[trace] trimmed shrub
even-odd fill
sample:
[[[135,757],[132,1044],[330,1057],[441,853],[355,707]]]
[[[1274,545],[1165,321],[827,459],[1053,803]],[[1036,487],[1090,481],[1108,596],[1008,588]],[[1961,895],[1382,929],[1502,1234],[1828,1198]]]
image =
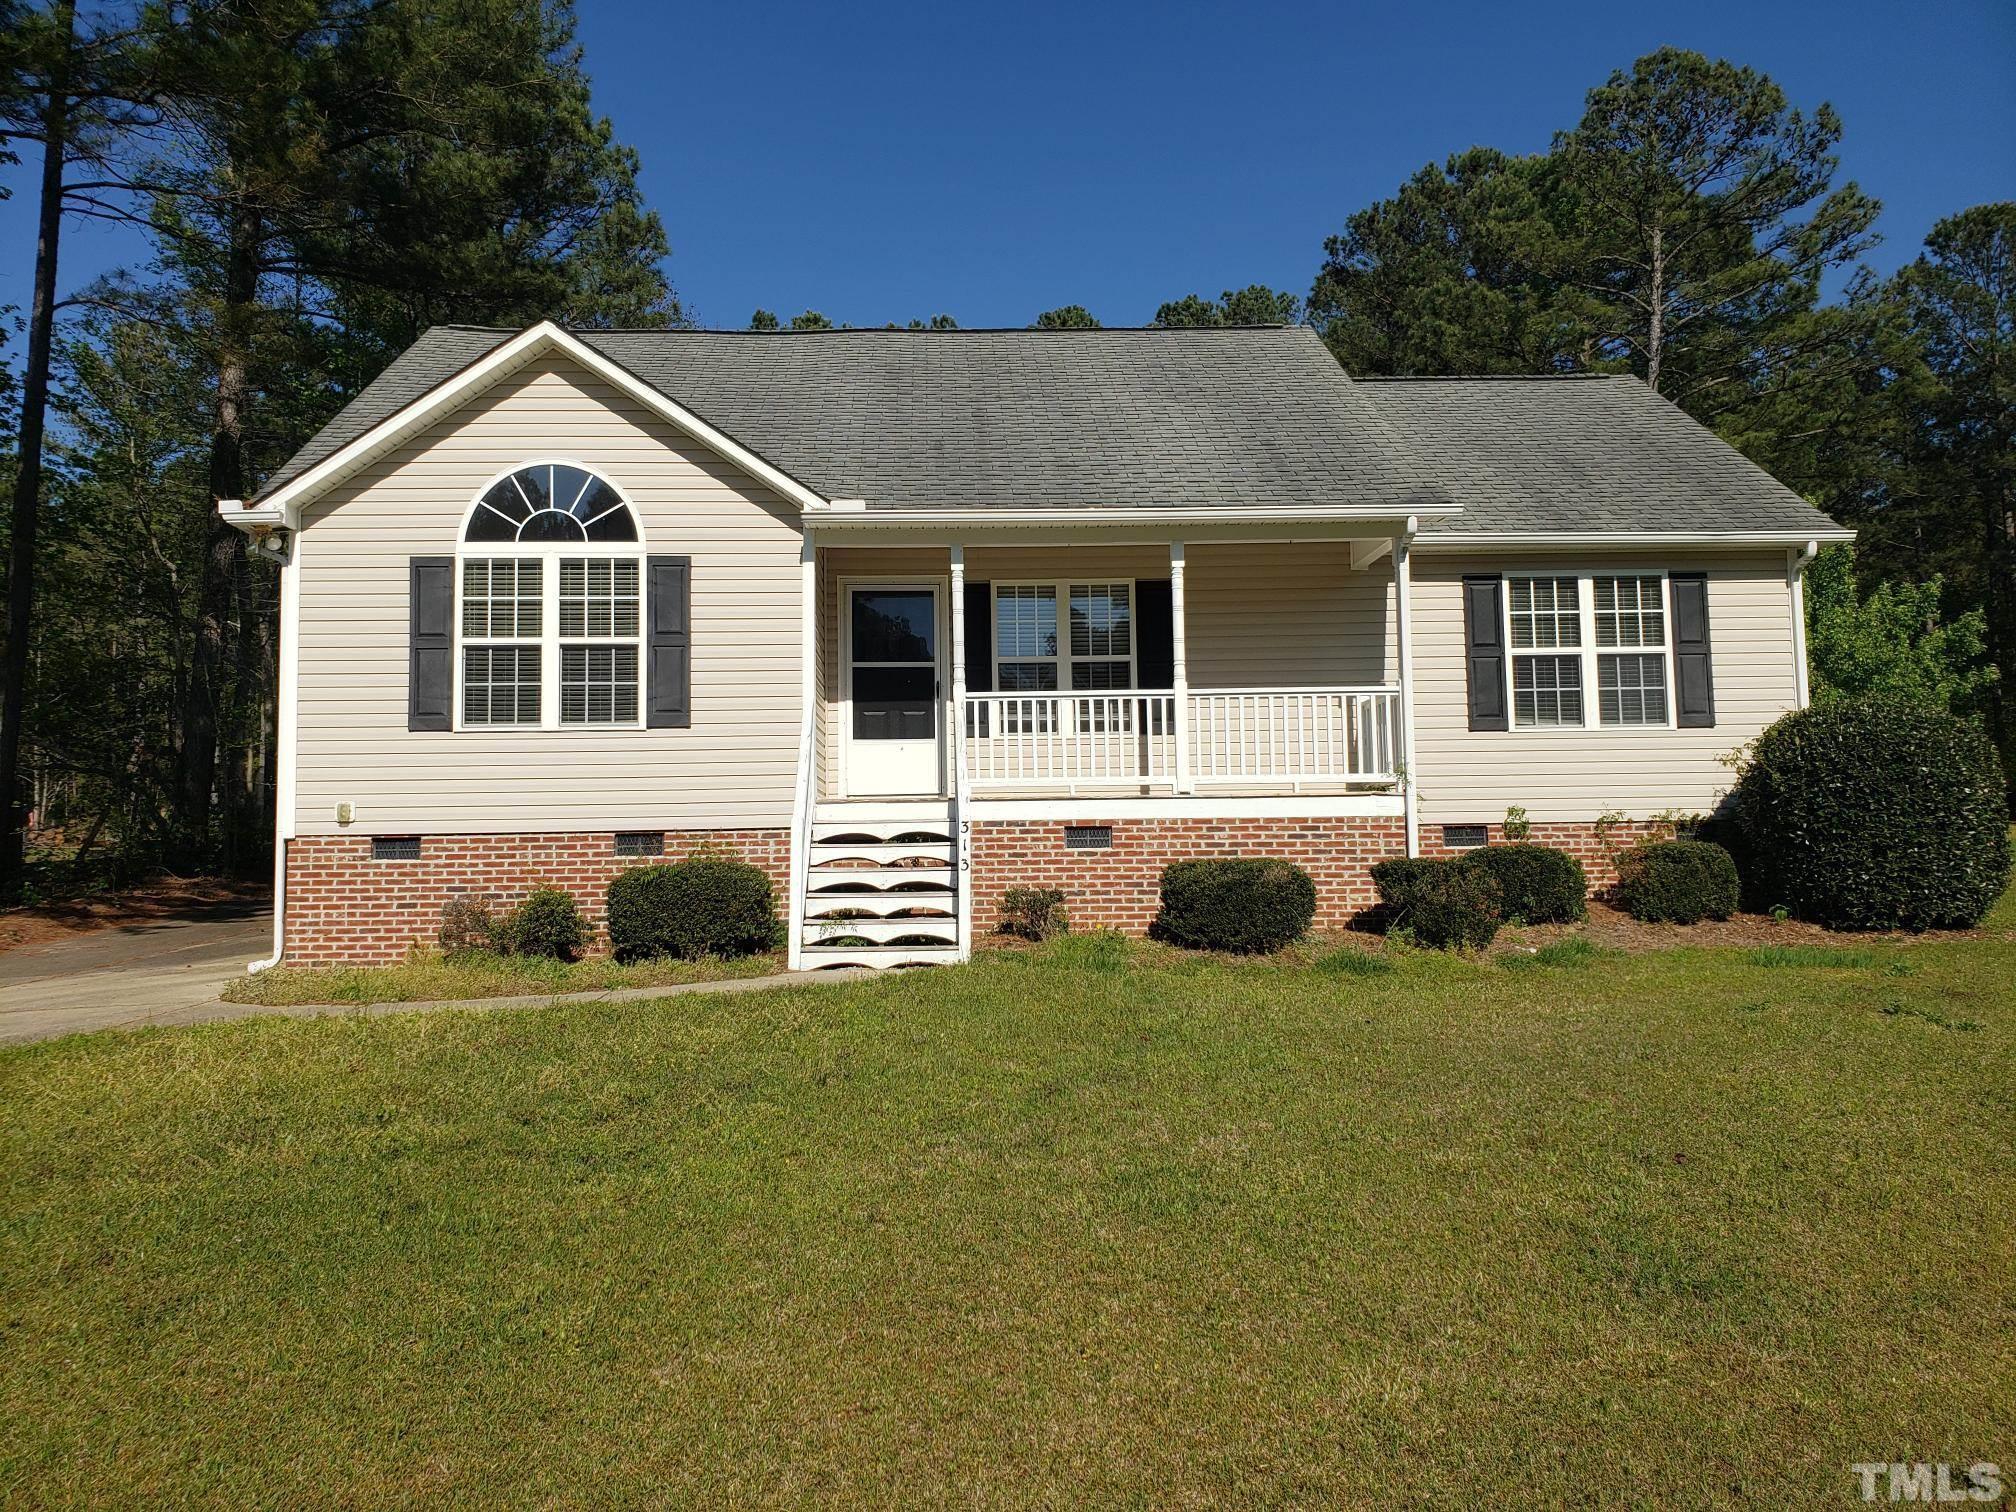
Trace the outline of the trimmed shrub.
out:
[[[1705,919],[1726,919],[1737,909],[1739,885],[1735,865],[1728,852],[1719,845],[1696,840],[1668,840],[1641,844],[1623,853],[1617,860],[1619,903],[1639,921],[1693,924]]]
[[[2008,884],[2010,868],[2004,777],[1991,744],[1976,726],[1946,712],[1894,696],[1842,700],[1784,716],[1760,736],[1728,805],[1748,899],[1755,906],[1785,905],[1797,916],[1842,929],[1970,927],[1982,919]]]
[[[503,953],[519,956],[568,961],[578,958],[586,941],[587,930],[574,897],[556,888],[539,888],[527,895],[493,930],[494,947]]]
[[[1503,918],[1535,924],[1575,922],[1586,916],[1587,877],[1579,861],[1568,853],[1542,845],[1525,843],[1491,846],[1465,854],[1463,864],[1489,874],[1500,888]]]
[[[1014,887],[1004,891],[1000,907],[1002,932],[1035,941],[1042,941],[1068,932],[1068,916],[1065,906],[1065,894],[1056,888]]]
[[[451,896],[442,906],[438,942],[444,954],[454,955],[496,948],[497,923],[492,912],[496,899],[488,894]]]
[[[1372,877],[1384,907],[1386,928],[1406,930],[1417,943],[1434,948],[1484,948],[1496,937],[1502,918],[1502,901],[1498,884],[1488,870],[1470,865],[1467,859],[1439,860],[1395,858],[1373,866]]]
[[[1160,881],[1161,908],[1153,930],[1157,937],[1184,947],[1262,954],[1277,950],[1301,937],[1312,924],[1316,903],[1316,887],[1306,871],[1279,859],[1227,858],[1178,861],[1165,868]]]
[[[780,936],[770,879],[761,869],[743,862],[707,856],[666,864],[638,866],[619,874],[609,887],[608,925],[613,953],[619,962],[665,956],[690,959],[712,956],[730,958],[774,949]]]

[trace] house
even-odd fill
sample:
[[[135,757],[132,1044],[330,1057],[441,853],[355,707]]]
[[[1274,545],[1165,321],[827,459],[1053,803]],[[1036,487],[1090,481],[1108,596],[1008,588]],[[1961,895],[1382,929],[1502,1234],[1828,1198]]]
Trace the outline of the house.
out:
[[[1020,331],[570,332],[545,324],[523,331],[438,327],[404,353],[250,502],[225,501],[222,515],[282,560],[277,960],[393,960],[433,933],[445,898],[558,884],[595,915],[617,870],[709,843],[767,868],[788,908],[793,961],[892,964],[963,957],[1013,885],[1060,886],[1079,926],[1146,927],[1166,860],[1227,852],[1291,857],[1319,882],[1319,924],[1336,925],[1372,901],[1369,866],[1388,855],[1442,853],[1498,838],[1509,808],[1593,866],[1661,815],[1710,809],[1731,778],[1722,758],[1806,698],[1800,573],[1819,543],[1850,535],[1634,379],[1597,377],[1352,381],[1308,329]]]

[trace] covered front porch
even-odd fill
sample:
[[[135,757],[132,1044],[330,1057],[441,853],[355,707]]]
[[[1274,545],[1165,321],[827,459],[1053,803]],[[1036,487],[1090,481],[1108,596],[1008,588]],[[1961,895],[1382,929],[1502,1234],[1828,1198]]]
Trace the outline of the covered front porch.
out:
[[[1405,772],[1404,631],[1398,607],[1406,591],[1406,550],[1390,536],[1144,542],[1062,537],[1045,540],[928,545],[819,544],[814,565],[818,606],[815,793],[822,814],[844,804],[937,799],[1210,798],[1396,793]]]

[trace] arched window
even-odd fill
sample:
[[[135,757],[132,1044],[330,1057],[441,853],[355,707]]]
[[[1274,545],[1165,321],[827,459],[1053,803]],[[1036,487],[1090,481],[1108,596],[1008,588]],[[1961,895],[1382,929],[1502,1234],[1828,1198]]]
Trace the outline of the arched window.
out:
[[[456,620],[460,638],[457,668],[459,723],[465,727],[635,727],[640,724],[643,608],[643,549],[633,509],[611,482],[583,467],[564,461],[523,465],[488,486],[470,509],[458,555]]]

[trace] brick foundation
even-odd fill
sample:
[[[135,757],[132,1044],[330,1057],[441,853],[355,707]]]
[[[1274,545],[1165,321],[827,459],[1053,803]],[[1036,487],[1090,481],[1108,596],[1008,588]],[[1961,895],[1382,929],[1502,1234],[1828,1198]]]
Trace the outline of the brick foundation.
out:
[[[1062,889],[1073,929],[1113,928],[1143,934],[1158,912],[1160,871],[1172,860],[1245,855],[1286,859],[1306,869],[1318,886],[1317,929],[1338,929],[1376,900],[1368,872],[1375,862],[1405,853],[1405,828],[1400,817],[1314,819],[1204,818],[1086,820],[1073,824],[1111,824],[1111,850],[1066,850],[1062,821],[981,821],[972,832],[973,925],[977,937],[997,928],[1002,893],[1015,885]]]
[[[1526,841],[1571,853],[1583,865],[1593,895],[1609,894],[1617,884],[1615,858],[1641,841],[1671,839],[1674,833],[1672,824],[1661,821],[1622,821],[1604,828],[1593,822],[1532,822]],[[1441,824],[1421,824],[1419,838],[1423,857],[1450,857],[1465,854],[1466,850],[1452,849],[1443,844]],[[1486,825],[1491,845],[1508,843],[1501,823]]]
[[[704,842],[725,846],[771,875],[781,913],[788,897],[789,831],[778,829],[666,833],[664,858],[616,857],[612,833],[424,836],[419,860],[373,860],[370,836],[305,836],[288,842],[284,959],[290,964],[384,963],[402,960],[414,944],[434,945],[443,903],[456,894],[493,894],[506,906],[538,886],[558,887],[572,894],[602,941],[607,887],[616,874],[630,867],[683,858]]]

